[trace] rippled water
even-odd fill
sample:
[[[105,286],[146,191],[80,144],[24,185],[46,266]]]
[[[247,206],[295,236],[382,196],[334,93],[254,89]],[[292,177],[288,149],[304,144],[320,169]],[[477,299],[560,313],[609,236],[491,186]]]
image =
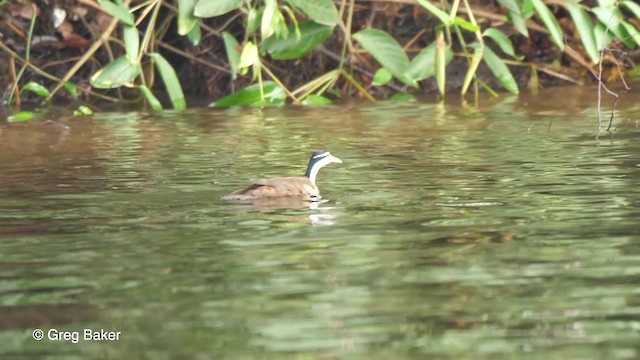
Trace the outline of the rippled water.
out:
[[[28,359],[119,358],[134,359],[240,358],[509,359],[635,359],[640,357],[640,135],[635,94],[627,94],[614,123],[616,132],[596,140],[594,89],[553,89],[536,97],[498,98],[479,108],[454,104],[384,103],[315,108],[197,110],[175,113],[103,113],[90,118],[0,126],[0,358]],[[318,182],[326,202],[313,207],[297,203],[229,203],[218,199],[253,178],[303,174],[311,151],[324,147],[344,161],[321,170]],[[81,332],[85,329],[121,331],[118,341],[51,341],[46,336],[50,329]],[[31,338],[36,327],[46,331],[42,341]]]

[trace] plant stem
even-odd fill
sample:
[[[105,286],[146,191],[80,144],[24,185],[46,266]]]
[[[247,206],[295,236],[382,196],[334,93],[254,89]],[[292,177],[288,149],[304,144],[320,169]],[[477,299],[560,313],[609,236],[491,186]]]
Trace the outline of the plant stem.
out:
[[[14,94],[18,93],[18,100],[15,102],[20,103],[19,96],[19,91],[17,90],[18,84],[30,62],[30,55],[33,33],[37,16],[36,8],[35,4],[31,4],[33,12],[28,35],[27,40],[25,55],[26,60],[15,79],[15,80],[10,91],[9,96],[7,103],[9,106],[12,103]]]
[[[355,4],[355,0],[349,0],[349,9],[347,17],[347,23],[345,29],[344,36],[345,36],[342,50],[338,69],[342,71],[345,61],[347,47],[350,41],[351,37],[351,32],[352,22]]]

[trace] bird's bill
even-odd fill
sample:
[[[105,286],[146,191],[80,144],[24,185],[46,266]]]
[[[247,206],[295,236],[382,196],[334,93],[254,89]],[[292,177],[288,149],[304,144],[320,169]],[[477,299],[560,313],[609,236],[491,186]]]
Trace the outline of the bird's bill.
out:
[[[329,155],[328,158],[330,163],[342,163],[344,162],[340,159],[332,155]]]

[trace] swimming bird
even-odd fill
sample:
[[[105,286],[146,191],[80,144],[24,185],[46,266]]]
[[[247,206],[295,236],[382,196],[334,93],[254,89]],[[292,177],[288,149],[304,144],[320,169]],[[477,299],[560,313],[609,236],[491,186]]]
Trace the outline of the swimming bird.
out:
[[[319,201],[321,197],[319,190],[315,182],[319,171],[323,167],[331,163],[342,163],[342,160],[334,156],[328,151],[322,150],[318,150],[311,155],[305,175],[302,177],[281,177],[275,178],[254,180],[247,188],[235,191],[221,198],[224,200],[252,200],[289,197],[290,198],[301,198],[308,201]]]

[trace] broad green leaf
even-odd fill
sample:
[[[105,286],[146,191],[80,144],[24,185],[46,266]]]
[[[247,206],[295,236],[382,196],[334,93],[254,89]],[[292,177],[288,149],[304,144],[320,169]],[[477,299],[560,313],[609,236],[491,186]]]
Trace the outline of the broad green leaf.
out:
[[[98,0],[98,2],[101,7],[105,12],[121,21],[126,25],[131,26],[135,26],[135,20],[133,15],[125,5],[121,3],[117,4],[108,0]]]
[[[625,0],[621,3],[629,10],[630,10],[637,19],[640,19],[640,4],[639,6],[636,2],[628,0]]]
[[[622,24],[622,13],[617,6],[610,5],[612,6],[601,6],[593,8],[592,11],[600,22],[612,33],[628,47],[633,47],[634,45],[633,40],[627,30]]]
[[[391,98],[392,101],[397,102],[412,102],[416,101],[416,97],[412,94],[403,92],[399,92],[399,93],[394,94]]]
[[[535,7],[533,3],[533,0],[520,0],[522,1],[520,7],[521,5],[522,16],[526,19],[528,19],[532,17],[535,13]],[[567,0],[570,1],[574,1],[572,0]],[[583,0],[579,0],[577,1],[581,1]]]
[[[74,84],[70,82],[66,81],[63,85],[64,87],[69,93],[72,97],[72,98],[77,99],[78,97],[78,93],[77,86]]]
[[[498,0],[498,3],[503,7],[509,10],[508,16],[508,20],[512,22],[517,31],[524,36],[528,38],[529,36],[527,27],[525,21],[525,17],[519,4],[516,0]]]
[[[479,30],[478,26],[473,24],[470,22],[459,17],[455,17],[453,21],[453,25],[457,25],[463,29],[471,32],[475,32]]]
[[[278,24],[278,20],[279,10],[278,11],[276,0],[265,0],[265,5],[261,21],[260,30],[260,34],[263,40],[265,40],[274,34],[276,28]]]
[[[640,45],[640,34],[637,29],[633,25],[628,22],[623,20],[621,23],[621,25],[624,29],[627,32],[628,36],[627,38],[632,39],[638,45]]]
[[[428,78],[436,74],[436,68],[435,64],[436,56],[436,50],[437,42],[434,41],[422,50],[411,62],[406,74],[409,79],[416,81],[420,81]],[[445,46],[445,67],[453,58],[453,53],[450,48]]]
[[[278,10],[275,14],[274,20],[273,21],[273,25],[274,33],[277,38],[283,38],[287,37],[289,33],[289,29],[286,24],[286,22],[284,18],[284,15]],[[292,25],[294,29],[296,28],[296,24],[292,24]]]
[[[611,31],[608,31],[606,27],[602,23],[598,22],[595,26],[594,31],[594,35],[598,51],[600,51],[610,44],[614,37]]]
[[[261,49],[270,54],[273,59],[280,60],[284,60],[297,59],[305,55],[318,45],[330,37],[333,32],[333,27],[325,26],[311,21],[299,25],[300,39],[294,33],[293,25],[290,27],[288,36],[282,39],[272,37],[268,39],[261,44]]]
[[[521,16],[522,16],[521,9],[517,1],[515,0],[497,0],[501,7],[503,7],[509,11],[512,12],[516,13]]]
[[[283,104],[286,97],[284,90],[275,83],[270,81],[268,81],[263,83],[264,102],[261,96],[260,84],[255,84],[247,87],[214,102],[208,105],[211,107],[229,107],[236,106],[259,105],[263,104],[267,105],[271,104],[278,105]]]
[[[161,111],[164,109],[163,108],[160,102],[148,87],[143,85],[139,85],[138,88],[147,101],[151,107],[153,111]]]
[[[141,70],[140,63],[135,62],[135,63],[130,62],[127,55],[123,55],[105,66],[105,67],[95,73],[90,80],[92,86],[98,88],[104,89],[115,88],[122,86],[130,86],[134,79],[140,74]]]
[[[436,80],[437,86],[439,90],[440,95],[444,97],[446,90],[446,49],[447,47],[444,38],[444,33],[441,31],[439,31],[436,38],[436,52],[435,56],[436,74]]]
[[[622,14],[617,7],[607,7],[600,6],[594,7],[591,11],[595,14],[599,21],[603,23],[603,24],[611,29],[616,28],[620,25],[620,21],[622,20]]]
[[[262,8],[258,9],[252,8],[248,11],[247,18],[247,33],[249,34],[253,34],[258,28],[260,26],[263,12]]]
[[[519,33],[524,36],[528,38],[529,38],[528,28],[527,26],[524,18],[518,14],[513,12],[509,12],[507,18],[514,26]]]
[[[499,30],[495,28],[489,28],[484,31],[483,36],[489,37],[491,39],[498,45],[503,52],[515,58],[516,57],[513,46],[509,38],[503,33]]]
[[[581,6],[574,4],[567,4],[570,15],[575,24],[585,50],[593,63],[597,63],[599,60],[599,53],[594,35],[594,26],[587,12]]]
[[[304,105],[321,106],[327,105],[331,105],[332,101],[325,97],[318,95],[312,94],[308,96],[302,101],[303,106]]]
[[[533,5],[541,20],[551,35],[551,37],[554,42],[561,50],[564,48],[563,35],[562,31],[557,21],[552,13],[542,0],[531,0]]]
[[[385,68],[383,67],[378,69],[374,75],[372,82],[372,85],[379,86],[386,85],[392,78],[392,74]]]
[[[429,2],[425,0],[418,0],[418,3],[435,16],[447,27],[451,26],[452,22],[452,21],[449,15],[445,12],[436,7]]]
[[[33,81],[31,81],[24,85],[22,90],[25,91],[29,91],[38,95],[38,96],[45,97],[45,98],[50,96],[50,94],[49,90],[42,85]]]
[[[494,75],[496,76],[506,90],[514,94],[518,94],[519,92],[518,86],[516,82],[508,68],[500,58],[488,47],[484,47],[483,52],[483,57],[485,62]]]
[[[195,7],[198,0],[178,0],[178,13],[177,20],[178,30],[178,34],[182,36],[186,35],[191,32],[197,23],[198,19],[194,14]]]
[[[139,36],[137,28],[135,26],[131,26],[125,25],[123,28],[123,34],[125,49],[126,54],[131,62],[135,62],[138,60],[139,50]]]
[[[600,7],[615,7],[618,0],[599,0],[597,1]]]
[[[410,63],[406,54],[396,40],[384,31],[376,29],[365,29],[352,36],[385,68],[399,80],[408,85],[416,86],[415,82],[405,76],[405,72],[408,68]]]
[[[249,41],[244,46],[241,53],[238,66],[239,68],[243,68],[251,66],[259,62],[259,55],[257,46],[253,42]]]
[[[200,0],[195,4],[194,15],[197,17],[202,18],[206,18],[220,16],[240,8],[243,4],[243,0]]]
[[[200,25],[196,23],[196,24],[187,35],[187,37],[194,46],[200,45],[199,44],[201,40],[201,30]]]
[[[93,114],[93,110],[87,106],[81,105],[75,111],[74,109],[73,115],[76,116],[86,116],[91,115]]]
[[[335,26],[339,20],[338,12],[332,0],[287,0],[294,7],[300,10],[317,23],[329,26]]]
[[[21,111],[19,112],[14,114],[8,117],[7,120],[9,122],[20,122],[32,120],[34,116],[33,112],[29,111]]]
[[[165,87],[173,104],[173,108],[177,110],[182,110],[186,108],[186,101],[179,81],[174,69],[168,61],[163,56],[158,53],[151,53],[147,54],[154,60],[157,69],[165,85]]]
[[[240,53],[238,50],[239,45],[237,41],[234,36],[226,31],[222,33],[228,60],[231,70],[232,75],[232,79],[236,79],[239,67],[240,59]]]

